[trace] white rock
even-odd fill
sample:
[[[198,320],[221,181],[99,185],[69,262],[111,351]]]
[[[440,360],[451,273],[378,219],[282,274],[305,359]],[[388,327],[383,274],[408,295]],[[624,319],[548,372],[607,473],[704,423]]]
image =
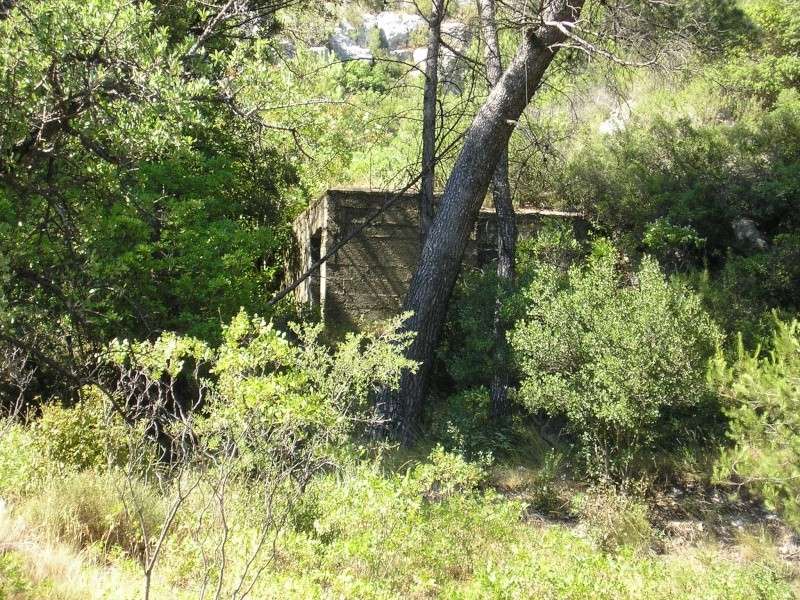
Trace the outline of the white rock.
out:
[[[759,230],[757,224],[752,219],[746,218],[740,218],[732,223],[733,230],[737,241],[743,244],[748,245],[759,250],[765,250],[768,246],[767,242]]]
[[[290,40],[285,38],[278,41],[278,47],[281,53],[285,58],[290,59],[295,58],[296,54],[296,49],[294,43]]]
[[[330,53],[330,49],[324,46],[312,46],[307,49],[310,53],[320,58],[326,59]]]
[[[471,31],[463,22],[452,19],[448,19],[442,23],[441,30],[445,42],[452,46],[456,47],[459,51],[465,49],[471,41]]]
[[[346,33],[341,30],[337,29],[331,36],[328,41],[328,46],[337,58],[344,60],[358,59],[369,60],[373,58],[371,51],[367,48],[360,46],[351,39]]]
[[[622,104],[613,109],[611,116],[600,124],[598,127],[598,132],[604,135],[612,134],[625,129],[627,121],[629,120],[632,112],[632,108],[630,104]]]
[[[411,33],[420,27],[425,25],[425,21],[418,15],[401,13],[393,11],[384,11],[374,15],[366,15],[364,18],[364,30],[368,31],[376,26],[380,30],[387,43],[389,51],[407,47],[409,43]]]
[[[390,54],[394,59],[408,63],[412,63],[413,59],[413,50],[409,48],[402,48],[404,49],[393,50]]]

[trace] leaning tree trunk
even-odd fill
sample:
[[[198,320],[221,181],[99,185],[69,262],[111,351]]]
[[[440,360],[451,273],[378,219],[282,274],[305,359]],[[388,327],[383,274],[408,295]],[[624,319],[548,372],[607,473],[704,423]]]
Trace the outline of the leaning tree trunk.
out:
[[[512,202],[508,171],[508,149],[506,144],[499,157],[491,183],[492,196],[497,218],[497,266],[498,288],[511,287],[515,278],[515,256],[517,236],[516,217]],[[505,365],[508,352],[505,328],[502,317],[502,289],[498,289],[498,296],[495,301],[493,325],[495,364],[491,387],[491,417],[496,420],[506,416],[509,410],[508,396],[509,372]],[[482,31],[486,48],[486,64],[488,81],[491,87],[496,86],[502,75],[502,65],[496,25],[495,4],[494,0],[478,0]]]
[[[444,6],[445,0],[433,0],[431,14],[429,20],[429,32],[427,48],[423,105],[422,150],[422,173],[420,199],[420,227],[421,237],[424,242],[434,218],[434,194],[436,129],[438,74],[438,67],[441,37],[441,25],[444,14]]]
[[[439,339],[448,304],[467,243],[499,158],[506,147],[517,120],[538,88],[545,72],[566,36],[559,28],[546,22],[575,22],[579,16],[584,0],[553,0],[543,15],[542,24],[525,29],[521,44],[513,60],[478,112],[468,131],[461,151],[445,187],[443,197],[422,250],[420,262],[411,282],[403,309],[413,313],[404,326],[416,334],[405,355],[420,364],[416,373],[404,372],[397,392],[384,391],[377,400],[377,408],[386,422],[386,428],[406,444],[413,442],[431,369],[433,354]]]

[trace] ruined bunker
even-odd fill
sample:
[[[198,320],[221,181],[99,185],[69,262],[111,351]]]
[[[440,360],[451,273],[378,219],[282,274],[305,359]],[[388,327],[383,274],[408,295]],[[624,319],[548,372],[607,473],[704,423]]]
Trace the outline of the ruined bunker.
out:
[[[304,273],[316,262],[390,201],[396,199],[366,227],[342,247],[294,290],[295,299],[319,309],[326,323],[355,328],[360,323],[390,317],[399,311],[420,255],[421,245],[419,226],[418,195],[356,189],[330,189],[294,220],[295,251],[287,270],[287,279],[291,282]],[[479,213],[463,262],[464,266],[479,267],[494,259],[496,252],[496,218],[493,208],[483,208]],[[521,239],[533,235],[546,222],[568,222],[578,237],[585,237],[588,225],[579,213],[530,208],[517,209],[517,224]]]

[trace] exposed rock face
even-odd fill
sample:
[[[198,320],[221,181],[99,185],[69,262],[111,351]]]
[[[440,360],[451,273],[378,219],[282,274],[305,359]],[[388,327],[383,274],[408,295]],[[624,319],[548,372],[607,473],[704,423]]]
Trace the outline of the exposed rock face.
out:
[[[401,48],[390,52],[391,56],[396,60],[397,60],[412,64],[414,63],[413,57],[414,49],[408,48]]]
[[[631,114],[631,106],[627,104],[621,105],[613,109],[611,116],[600,124],[598,127],[598,132],[604,135],[609,135],[625,129],[627,122],[630,118]]]
[[[411,35],[417,29],[426,25],[425,21],[419,15],[402,13],[391,11],[385,11],[374,15],[369,14],[364,17],[364,28],[365,32],[373,28],[378,28],[386,42],[388,50],[393,51],[403,49],[409,47]]]
[[[752,219],[746,218],[740,218],[732,223],[734,233],[738,242],[743,245],[747,246],[752,249],[765,250],[768,246],[767,242],[759,230],[756,224]]]
[[[315,56],[321,59],[325,59],[330,53],[330,49],[325,46],[312,46],[308,48],[309,52]]]
[[[427,55],[426,47],[413,47],[412,33],[423,28],[427,36],[427,23],[420,15],[391,11],[384,11],[379,13],[364,15],[362,24],[357,27],[346,21],[338,23],[333,33],[326,41],[326,45],[339,60],[373,60],[373,53],[370,48],[369,37],[378,29],[382,45],[394,59],[400,60],[420,67],[424,66]],[[463,61],[459,60],[458,54],[466,50],[471,40],[472,33],[467,25],[455,19],[448,19],[442,23],[442,37],[446,45],[453,49],[443,48],[440,63],[440,74],[446,89],[454,82],[460,81],[464,66]],[[420,69],[417,74],[423,74]]]
[[[415,48],[412,53],[412,62],[416,65],[423,69],[424,69],[424,65],[427,58],[427,48],[423,47],[419,48]]]
[[[369,60],[373,58],[372,52],[366,47],[361,45],[357,42],[358,38],[355,28],[347,22],[343,21],[337,25],[337,28],[328,40],[327,45],[337,58],[344,60]]]
[[[467,25],[457,20],[449,19],[442,23],[442,33],[443,45],[440,63],[440,70],[445,91],[457,91],[462,81],[467,64],[459,56],[467,50],[471,41],[472,33]]]
[[[467,25],[460,21],[449,19],[443,22],[441,28],[443,40],[449,45],[452,46],[460,52],[464,50],[469,44],[472,37],[472,33]]]
[[[278,48],[282,56],[286,57],[288,59],[292,59],[296,57],[297,52],[294,44],[291,40],[287,39],[280,39],[278,42]]]

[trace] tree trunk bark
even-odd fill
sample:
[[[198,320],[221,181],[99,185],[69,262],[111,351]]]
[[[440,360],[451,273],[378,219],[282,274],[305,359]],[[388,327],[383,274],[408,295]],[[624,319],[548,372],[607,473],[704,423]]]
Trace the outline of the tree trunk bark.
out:
[[[445,187],[443,197],[421,253],[420,262],[411,282],[403,309],[413,313],[404,326],[417,334],[406,352],[407,357],[421,364],[417,373],[404,372],[397,392],[384,391],[378,399],[377,407],[386,421],[388,432],[398,437],[404,444],[410,444],[416,435],[419,417],[431,369],[433,354],[439,339],[448,304],[468,239],[499,158],[505,149],[516,122],[540,85],[543,76],[558,50],[558,44],[567,37],[556,27],[542,24],[525,30],[517,54],[478,112],[466,135],[463,147]],[[541,21],[576,21],[585,0],[555,0],[549,3]]]
[[[8,17],[15,4],[17,0],[0,0],[0,21]]]
[[[426,238],[434,218],[435,159],[438,76],[438,69],[441,35],[441,25],[444,14],[444,0],[433,0],[431,14],[429,20],[429,30],[427,48],[423,105],[422,152],[422,172],[420,202],[420,232],[423,243]]]
[[[508,394],[509,380],[509,373],[506,367],[508,352],[505,327],[502,318],[502,292],[513,284],[515,277],[515,254],[517,238],[516,216],[513,207],[508,172],[508,149],[507,145],[499,157],[491,184],[492,196],[497,218],[497,260],[496,271],[498,279],[498,296],[495,302],[493,325],[495,364],[491,387],[491,402],[490,415],[495,421],[507,416],[509,410]],[[496,86],[502,76],[502,64],[497,32],[494,0],[478,0],[482,31],[486,48],[486,63],[488,80],[491,87]]]

